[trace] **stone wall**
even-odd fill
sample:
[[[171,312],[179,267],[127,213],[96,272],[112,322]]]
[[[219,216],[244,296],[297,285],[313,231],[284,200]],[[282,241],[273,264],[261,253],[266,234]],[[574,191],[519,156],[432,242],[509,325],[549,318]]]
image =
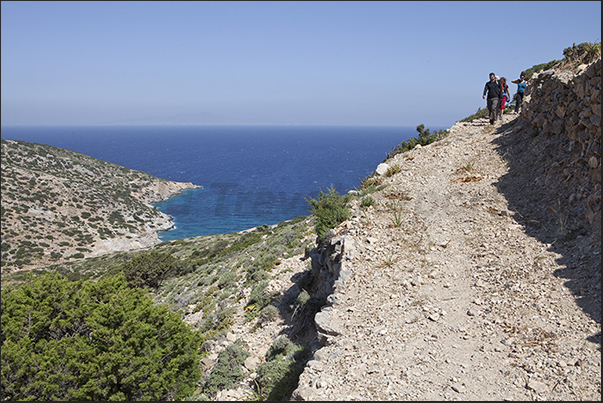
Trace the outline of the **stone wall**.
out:
[[[600,154],[601,128],[601,58],[587,66],[583,64],[573,69],[552,69],[536,74],[529,80],[519,118],[521,122],[532,127],[544,136],[566,136],[569,141],[569,147],[565,150],[559,150],[560,158],[565,165],[572,168],[572,173],[568,177],[568,181],[576,187],[568,197],[568,204],[583,203],[584,217],[593,230],[600,231],[601,215],[601,158]]]
[[[356,243],[353,237],[346,235],[347,230],[340,224],[337,228],[329,231],[325,234],[325,240],[312,250],[310,257],[312,262],[312,281],[310,289],[311,295],[326,304],[316,315],[314,319],[319,342],[323,345],[327,342],[328,336],[339,334],[339,325],[336,317],[331,316],[331,307],[337,304],[335,292],[338,286],[345,284],[345,281],[353,275],[353,269],[348,263],[355,254],[359,253],[361,248]]]

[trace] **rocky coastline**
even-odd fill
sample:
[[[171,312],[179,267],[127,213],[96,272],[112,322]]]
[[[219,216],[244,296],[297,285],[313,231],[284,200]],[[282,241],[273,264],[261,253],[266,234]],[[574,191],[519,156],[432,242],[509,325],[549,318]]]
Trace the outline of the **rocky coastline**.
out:
[[[179,194],[186,189],[196,189],[201,187],[192,183],[170,181],[71,151],[46,145],[2,139],[2,273],[31,269],[119,251],[126,251],[151,247],[161,242],[157,233],[173,228],[173,218],[157,210],[153,205]]]
[[[115,252],[122,252],[150,248],[162,242],[159,237],[159,232],[168,231],[174,228],[173,217],[158,210],[158,214],[150,221],[145,223],[143,230],[134,237],[130,234],[97,241],[90,256],[98,256]],[[162,202],[179,195],[183,190],[200,189],[203,187],[189,182],[156,181],[142,190],[141,200],[145,202],[150,208],[156,209],[153,204]]]

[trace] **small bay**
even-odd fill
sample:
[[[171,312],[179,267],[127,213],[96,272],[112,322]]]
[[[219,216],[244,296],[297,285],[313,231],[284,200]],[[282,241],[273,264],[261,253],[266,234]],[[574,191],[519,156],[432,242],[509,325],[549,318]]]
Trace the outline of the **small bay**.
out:
[[[171,126],[2,126],[2,138],[46,144],[79,152],[93,157],[174,181],[195,183],[203,188],[189,190],[155,205],[159,210],[173,217],[175,228],[159,234],[163,241],[204,235],[234,232],[265,224],[272,224],[310,214],[307,198],[316,198],[320,191],[327,192],[332,185],[340,194],[359,187],[363,179],[367,177],[395,146],[417,134],[415,127],[389,126]]]

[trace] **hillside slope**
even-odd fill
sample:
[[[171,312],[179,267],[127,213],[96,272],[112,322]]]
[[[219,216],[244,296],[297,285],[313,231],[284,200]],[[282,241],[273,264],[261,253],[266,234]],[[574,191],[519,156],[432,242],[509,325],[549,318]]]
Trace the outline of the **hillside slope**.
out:
[[[150,204],[164,200],[182,190],[197,187],[189,183],[179,183],[157,178],[145,173],[96,159],[83,154],[51,146],[19,141],[1,140],[2,202],[2,273],[18,269],[29,269],[55,263],[97,255],[118,250],[127,250],[151,246],[160,242],[156,231],[169,229],[172,225],[171,218],[156,209]]]

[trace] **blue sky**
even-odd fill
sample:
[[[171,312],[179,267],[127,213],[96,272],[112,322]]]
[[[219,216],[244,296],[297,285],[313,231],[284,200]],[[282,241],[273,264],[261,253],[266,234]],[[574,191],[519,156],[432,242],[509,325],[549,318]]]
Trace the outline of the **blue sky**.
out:
[[[601,42],[601,1],[476,2],[380,1],[293,2],[189,1],[182,2],[142,1],[66,1],[1,1],[1,124],[57,125],[183,122],[321,125],[385,125],[446,127],[486,106],[481,93],[491,71],[514,80],[524,68],[563,58],[563,49],[582,42]]]

